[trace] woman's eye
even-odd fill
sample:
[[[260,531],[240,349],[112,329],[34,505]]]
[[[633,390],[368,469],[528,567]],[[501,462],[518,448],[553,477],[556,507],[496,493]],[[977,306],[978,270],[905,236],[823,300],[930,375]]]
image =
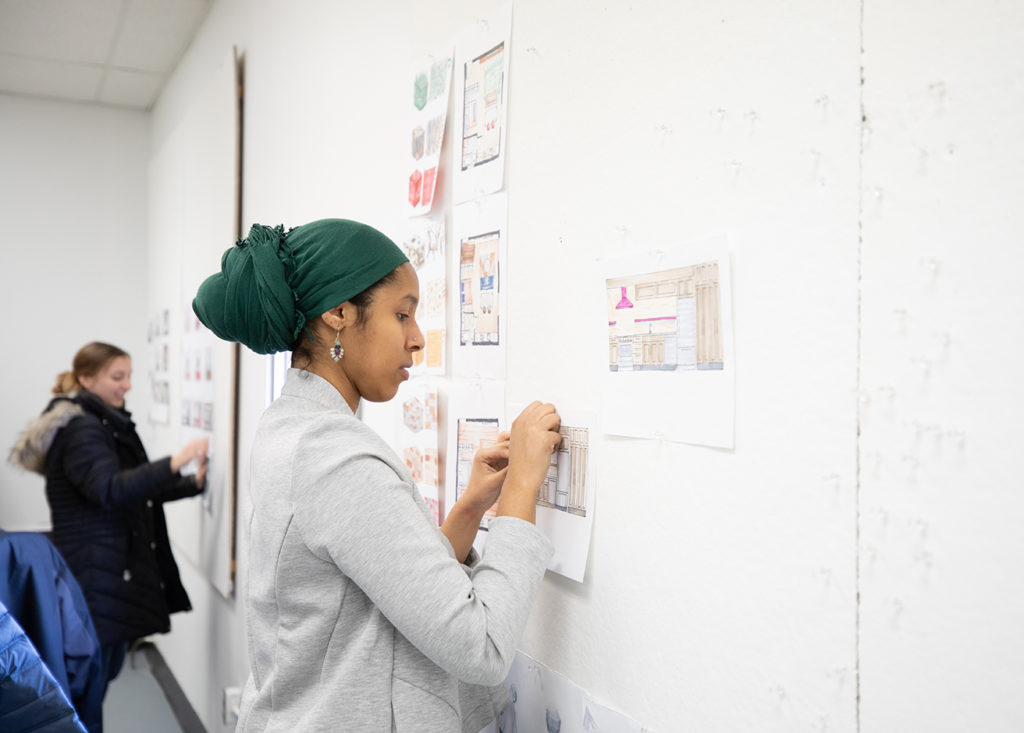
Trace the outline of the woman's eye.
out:
[[[399,319],[402,320],[409,318],[409,314],[401,313],[399,313],[398,316]]]

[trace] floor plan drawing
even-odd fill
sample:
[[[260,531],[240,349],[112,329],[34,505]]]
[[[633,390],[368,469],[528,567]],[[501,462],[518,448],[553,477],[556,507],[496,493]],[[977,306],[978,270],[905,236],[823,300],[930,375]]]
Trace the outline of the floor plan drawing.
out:
[[[452,218],[454,255],[451,272],[453,298],[456,310],[451,348],[452,376],[476,379],[505,379],[508,312],[507,264],[510,251],[507,226],[507,194],[500,192],[455,207]]]
[[[500,286],[500,274],[498,261],[501,231],[490,231],[464,239],[460,243],[460,345],[496,345],[500,344],[499,331],[498,293]]]
[[[503,96],[505,43],[501,42],[465,64],[464,69],[462,147],[461,165],[462,171],[492,161],[500,155],[501,131],[503,117],[502,102]]]
[[[456,122],[454,139],[456,143],[453,188],[454,203],[461,203],[503,190],[504,182],[504,168],[508,106],[512,4],[508,3],[462,31],[456,42],[454,73]]]
[[[723,335],[718,262],[706,262],[695,265],[624,277],[608,278],[606,282],[609,336],[609,369],[613,372],[697,370],[722,370],[724,366]]]

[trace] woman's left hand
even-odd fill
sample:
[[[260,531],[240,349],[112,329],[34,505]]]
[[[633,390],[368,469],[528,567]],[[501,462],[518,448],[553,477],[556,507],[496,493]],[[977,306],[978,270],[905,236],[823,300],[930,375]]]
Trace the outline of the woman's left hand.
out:
[[[471,503],[481,516],[497,501],[507,472],[510,434],[506,431],[499,434],[497,442],[488,447],[479,449],[475,455],[470,477],[462,499]]]
[[[208,468],[208,457],[204,455],[199,462],[198,468],[195,477],[196,486],[200,489],[204,489],[206,476]]]

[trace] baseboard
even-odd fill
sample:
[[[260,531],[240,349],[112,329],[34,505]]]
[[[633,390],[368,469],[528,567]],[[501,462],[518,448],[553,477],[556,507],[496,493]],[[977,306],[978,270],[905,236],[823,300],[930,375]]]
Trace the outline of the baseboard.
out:
[[[206,729],[177,682],[157,647],[152,642],[144,641],[135,646],[135,651],[143,653],[148,663],[153,676],[160,686],[181,728],[183,733],[207,733]]]

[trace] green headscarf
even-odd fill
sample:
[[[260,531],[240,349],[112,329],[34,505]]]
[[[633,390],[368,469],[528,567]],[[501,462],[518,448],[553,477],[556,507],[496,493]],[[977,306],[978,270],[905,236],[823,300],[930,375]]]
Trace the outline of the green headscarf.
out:
[[[225,252],[221,261],[221,272],[210,276],[201,285],[192,305],[198,318],[221,339],[240,342],[257,353],[268,354],[290,349],[309,320],[357,295],[408,260],[400,248],[382,233],[367,225],[345,219],[322,219],[285,231],[283,226],[272,227],[254,224],[247,237]]]

